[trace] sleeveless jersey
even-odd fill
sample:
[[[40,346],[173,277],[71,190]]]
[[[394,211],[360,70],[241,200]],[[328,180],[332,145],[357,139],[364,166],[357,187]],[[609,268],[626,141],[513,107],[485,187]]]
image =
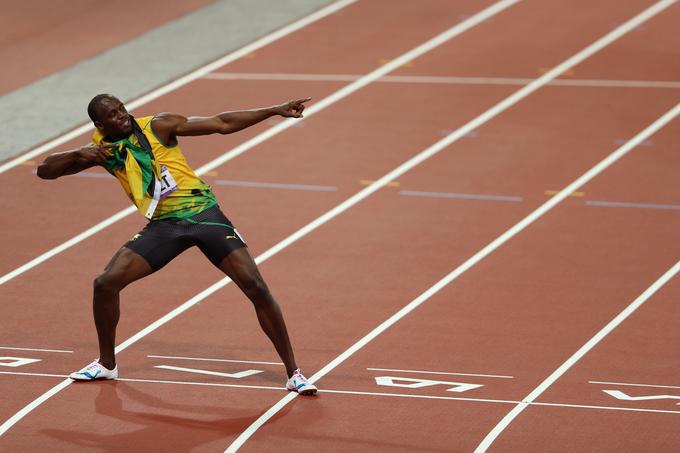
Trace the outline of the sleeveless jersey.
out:
[[[127,138],[114,143],[120,146],[114,148],[113,155],[105,161],[104,166],[108,172],[117,178],[126,194],[142,214],[151,220],[180,219],[188,218],[218,204],[210,186],[200,179],[188,164],[179,145],[167,147],[156,136],[151,127],[153,116],[134,119],[151,146],[151,155],[144,147],[133,133]],[[107,143],[99,130],[95,130],[92,141],[96,144]]]

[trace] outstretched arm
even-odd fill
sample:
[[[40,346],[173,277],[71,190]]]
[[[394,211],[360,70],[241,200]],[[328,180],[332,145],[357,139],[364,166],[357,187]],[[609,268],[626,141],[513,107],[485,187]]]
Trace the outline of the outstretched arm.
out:
[[[43,179],[55,179],[62,176],[74,174],[96,165],[102,165],[106,159],[111,153],[111,149],[116,145],[108,144],[96,145],[92,144],[74,150],[52,154],[45,159],[37,168],[37,175]]]
[[[166,144],[175,144],[177,136],[191,136],[215,134],[228,134],[236,132],[258,123],[272,116],[277,116],[299,118],[303,117],[304,104],[312,98],[306,98],[292,101],[266,108],[249,110],[224,112],[210,117],[185,117],[181,115],[170,113],[162,113],[153,120],[152,127],[157,136]]]

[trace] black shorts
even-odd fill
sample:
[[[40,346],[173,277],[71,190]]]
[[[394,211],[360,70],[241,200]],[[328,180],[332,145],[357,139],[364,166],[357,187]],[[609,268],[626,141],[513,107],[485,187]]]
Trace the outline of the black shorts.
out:
[[[151,221],[136,235],[123,246],[139,254],[146,259],[154,271],[158,270],[164,266],[181,253],[192,246],[198,246],[203,253],[215,266],[219,266],[223,259],[234,250],[247,246],[228,218],[221,211],[217,205],[203,211],[187,219],[177,220],[157,220]]]

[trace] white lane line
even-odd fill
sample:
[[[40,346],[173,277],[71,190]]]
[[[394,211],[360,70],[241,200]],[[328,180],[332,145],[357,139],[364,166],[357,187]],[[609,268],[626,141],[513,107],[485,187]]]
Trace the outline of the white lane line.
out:
[[[499,85],[522,86],[530,83],[535,79],[527,78],[472,77],[432,76],[412,76],[386,75],[375,82],[396,83],[439,84],[472,85]],[[349,82],[358,79],[361,75],[349,74],[307,74],[285,73],[241,73],[211,72],[202,78],[216,80],[250,80],[273,81],[312,81]],[[676,89],[680,88],[680,82],[676,81],[615,80],[579,79],[556,79],[547,84],[553,86],[596,87],[608,88],[606,87]]]
[[[367,370],[374,371],[380,371],[399,372],[408,373],[444,375],[468,376],[475,377],[503,378],[510,379],[514,378],[513,376],[501,375],[477,374],[466,373],[452,372],[430,371],[413,370],[395,369],[373,368],[366,368]]]
[[[10,375],[27,376],[46,377],[50,377],[63,378],[68,377],[67,375],[55,374],[42,373],[28,372],[18,372],[0,371],[0,375]]]
[[[73,351],[69,350],[44,349],[38,348],[30,348],[14,347],[10,347],[2,346],[1,345],[0,350],[18,350],[25,351],[46,352],[68,353],[73,353]]]
[[[651,140],[646,140],[646,141],[640,144],[640,146],[650,147],[654,146],[654,142]],[[624,139],[618,139],[614,141],[615,143],[616,144],[621,145],[625,143],[627,141]]]
[[[405,394],[385,392],[375,392],[329,389],[320,389],[318,393],[387,397],[393,397],[414,399],[458,401],[503,404],[517,404],[521,401],[483,398],[455,397],[448,396]],[[265,390],[273,390],[283,392],[288,391],[283,387],[219,383],[208,382],[185,381],[129,378],[118,378],[117,381],[158,384],[167,384],[208,387]],[[531,406],[543,406],[565,408],[623,411],[651,413],[680,414],[680,410],[669,410],[590,405],[542,402],[531,402]],[[59,378],[64,378],[68,375],[39,373],[17,372],[8,372],[0,371],[0,375],[14,375]],[[77,385],[88,385],[85,383]]]
[[[253,361],[242,360],[226,359],[206,358],[202,358],[179,356],[169,356],[151,355],[147,355],[147,357],[152,358],[172,359],[179,360],[203,361],[218,362],[240,363],[249,364],[254,364],[275,365],[284,366],[284,364],[279,362]]]
[[[418,154],[384,176],[289,236],[254,259],[258,265],[340,214],[389,183],[398,176],[408,171],[443,149],[458,138],[465,135],[469,130],[458,136],[454,133]],[[491,6],[384,65],[366,76],[364,80],[353,83],[327,97],[308,109],[313,112],[319,111],[364,86],[373,80],[401,66],[407,62],[427,52],[520,1],[521,0],[501,0]],[[223,287],[231,281],[228,277],[213,284],[126,340],[115,348],[115,353],[119,353]],[[200,174],[210,171],[228,159],[245,151],[248,146],[253,146],[293,124],[295,119],[281,123],[248,141],[210,163],[203,166],[196,172]],[[0,436],[30,412],[52,396],[70,384],[71,380],[67,379],[32,402],[0,426]],[[485,120],[478,118],[467,125],[473,129],[502,111],[498,110],[493,114],[488,114]],[[133,205],[115,215],[128,214],[137,210]],[[298,393],[292,393],[286,397],[292,398]],[[546,80],[550,72],[540,78]],[[513,104],[507,104],[506,108]]]
[[[642,88],[665,89],[675,89],[680,88],[680,82],[672,81],[647,81],[625,80],[598,80],[576,79],[571,80],[565,79],[559,79],[561,80],[556,80],[551,84],[559,86],[592,87],[611,88]]]
[[[447,396],[392,393],[388,392],[375,392],[329,389],[320,389],[318,393],[326,393],[352,395],[360,395],[384,397],[393,397],[417,399],[442,400],[488,403],[507,404],[517,404],[521,401],[483,398],[455,397]],[[148,379],[126,378],[118,378],[117,381],[159,384],[168,384],[194,386],[226,388],[284,391],[288,391],[283,387],[205,382]],[[610,406],[604,406],[543,402],[533,402],[529,405],[568,408],[623,411],[657,413],[680,414],[680,410],[667,410]],[[55,374],[20,372],[8,372],[0,371],[0,375],[14,375],[44,377],[64,378],[68,375]]]
[[[204,79],[217,80],[250,80],[273,81],[318,81],[341,82],[352,82],[360,78],[362,75],[352,74],[311,74],[289,73],[237,73],[213,72],[203,76]],[[384,77],[378,80],[382,81]]]
[[[634,312],[680,271],[680,260],[657,280],[586,343],[533,390],[502,419],[488,434],[474,452],[479,453],[485,452],[502,431],[532,402],[537,398],[585,355]]]
[[[350,391],[343,390],[319,389],[319,393],[330,393],[356,395],[395,397],[419,399],[444,400],[503,404],[517,404],[521,401],[483,398],[457,397],[429,395],[407,394],[380,392]],[[566,408],[605,410],[612,410],[638,412],[664,413],[673,414],[680,414],[680,410],[664,410],[640,408],[632,408],[612,406],[601,406],[561,403],[539,402],[534,402],[530,405],[539,406],[544,406]]]
[[[340,10],[356,2],[358,0],[340,0],[325,7],[290,24],[259,39],[204,66],[180,78],[170,82],[154,90],[147,94],[127,103],[127,107],[131,110],[140,107],[199,78],[233,61],[243,57],[306,26]],[[6,172],[28,160],[38,156],[87,132],[93,130],[93,125],[88,122],[26,153],[0,165],[0,173]]]
[[[584,203],[589,206],[612,207],[632,208],[641,209],[671,210],[680,210],[680,205],[663,204],[643,203],[620,202],[600,201],[595,201],[589,200]]]
[[[234,373],[228,373],[197,369],[180,367],[164,365],[157,365],[159,366],[154,366],[154,368],[186,372],[190,373],[210,375],[229,378],[239,379],[261,373],[264,371],[258,370],[246,370]]]
[[[280,387],[256,385],[237,384],[217,383],[207,382],[185,381],[167,380],[132,378],[117,378],[116,381],[162,384],[170,384],[196,386],[233,388],[244,389],[272,390],[287,391],[286,387]],[[0,375],[8,375],[31,376],[43,377],[68,378],[68,375],[24,372],[8,372],[0,371]],[[88,383],[78,383],[75,385],[88,385]]]
[[[129,206],[77,235],[56,247],[42,254],[1,277],[0,278],[0,286],[47,260],[81,242],[100,231],[137,211],[134,206]]]
[[[305,109],[305,119],[321,111],[412,60],[428,52],[479,23],[475,17],[480,17],[478,14],[405,53],[377,69],[331,94]],[[46,252],[0,278],[1,285],[102,230],[121,219],[136,212],[136,207],[130,206],[99,223],[62,244]],[[293,126],[302,119],[288,118],[218,157],[197,169],[196,173],[201,176],[287,129]],[[501,0],[488,9],[491,14],[479,13],[488,17],[522,0]]]
[[[3,423],[0,427],[0,436],[4,435],[5,432],[34,409],[65,388],[72,383],[71,379],[67,378],[61,382],[24,407]]]
[[[677,116],[680,112],[680,103],[615,151],[530,214],[482,249],[464,263],[381,324],[308,379],[313,383],[320,379],[392,325],[405,316],[460,275],[473,266],[532,223],[631,150]],[[589,57],[650,18],[672,5],[677,0],[661,0],[555,67],[528,85],[519,90],[407,162],[411,168],[430,157],[466,134],[476,129],[544,85],[550,80]],[[263,425],[298,395],[296,394],[286,396],[268,410],[239,435],[224,453],[234,453]],[[400,176],[407,170],[400,167],[381,178],[365,190],[377,189]]]
[[[657,388],[676,389],[680,389],[680,386],[663,385],[653,384],[626,383],[617,382],[599,381],[588,381],[588,383],[595,384],[609,385],[628,386],[642,387]]]
[[[442,198],[461,199],[474,200],[495,201],[521,202],[524,198],[517,196],[491,195],[479,194],[452,193],[444,192],[429,192],[425,191],[401,190],[399,195],[425,197]]]
[[[336,191],[339,189],[335,186],[316,185],[283,183],[261,182],[251,181],[229,180],[220,180],[213,180],[213,184],[220,185],[256,188],[275,189],[297,190],[318,191]]]

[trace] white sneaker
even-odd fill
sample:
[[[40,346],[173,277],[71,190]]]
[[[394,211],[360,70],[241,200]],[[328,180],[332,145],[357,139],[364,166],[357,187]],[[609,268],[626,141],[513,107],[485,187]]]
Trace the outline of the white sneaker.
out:
[[[309,395],[314,395],[317,391],[317,387],[312,384],[308,382],[307,378],[301,374],[299,367],[294,373],[292,377],[289,378],[286,384],[287,390],[291,391],[295,391],[302,395],[308,396]]]
[[[70,374],[69,377],[76,381],[90,381],[104,379],[116,379],[118,376],[118,371],[117,366],[111,371],[98,362],[97,358],[93,362],[81,370]]]

